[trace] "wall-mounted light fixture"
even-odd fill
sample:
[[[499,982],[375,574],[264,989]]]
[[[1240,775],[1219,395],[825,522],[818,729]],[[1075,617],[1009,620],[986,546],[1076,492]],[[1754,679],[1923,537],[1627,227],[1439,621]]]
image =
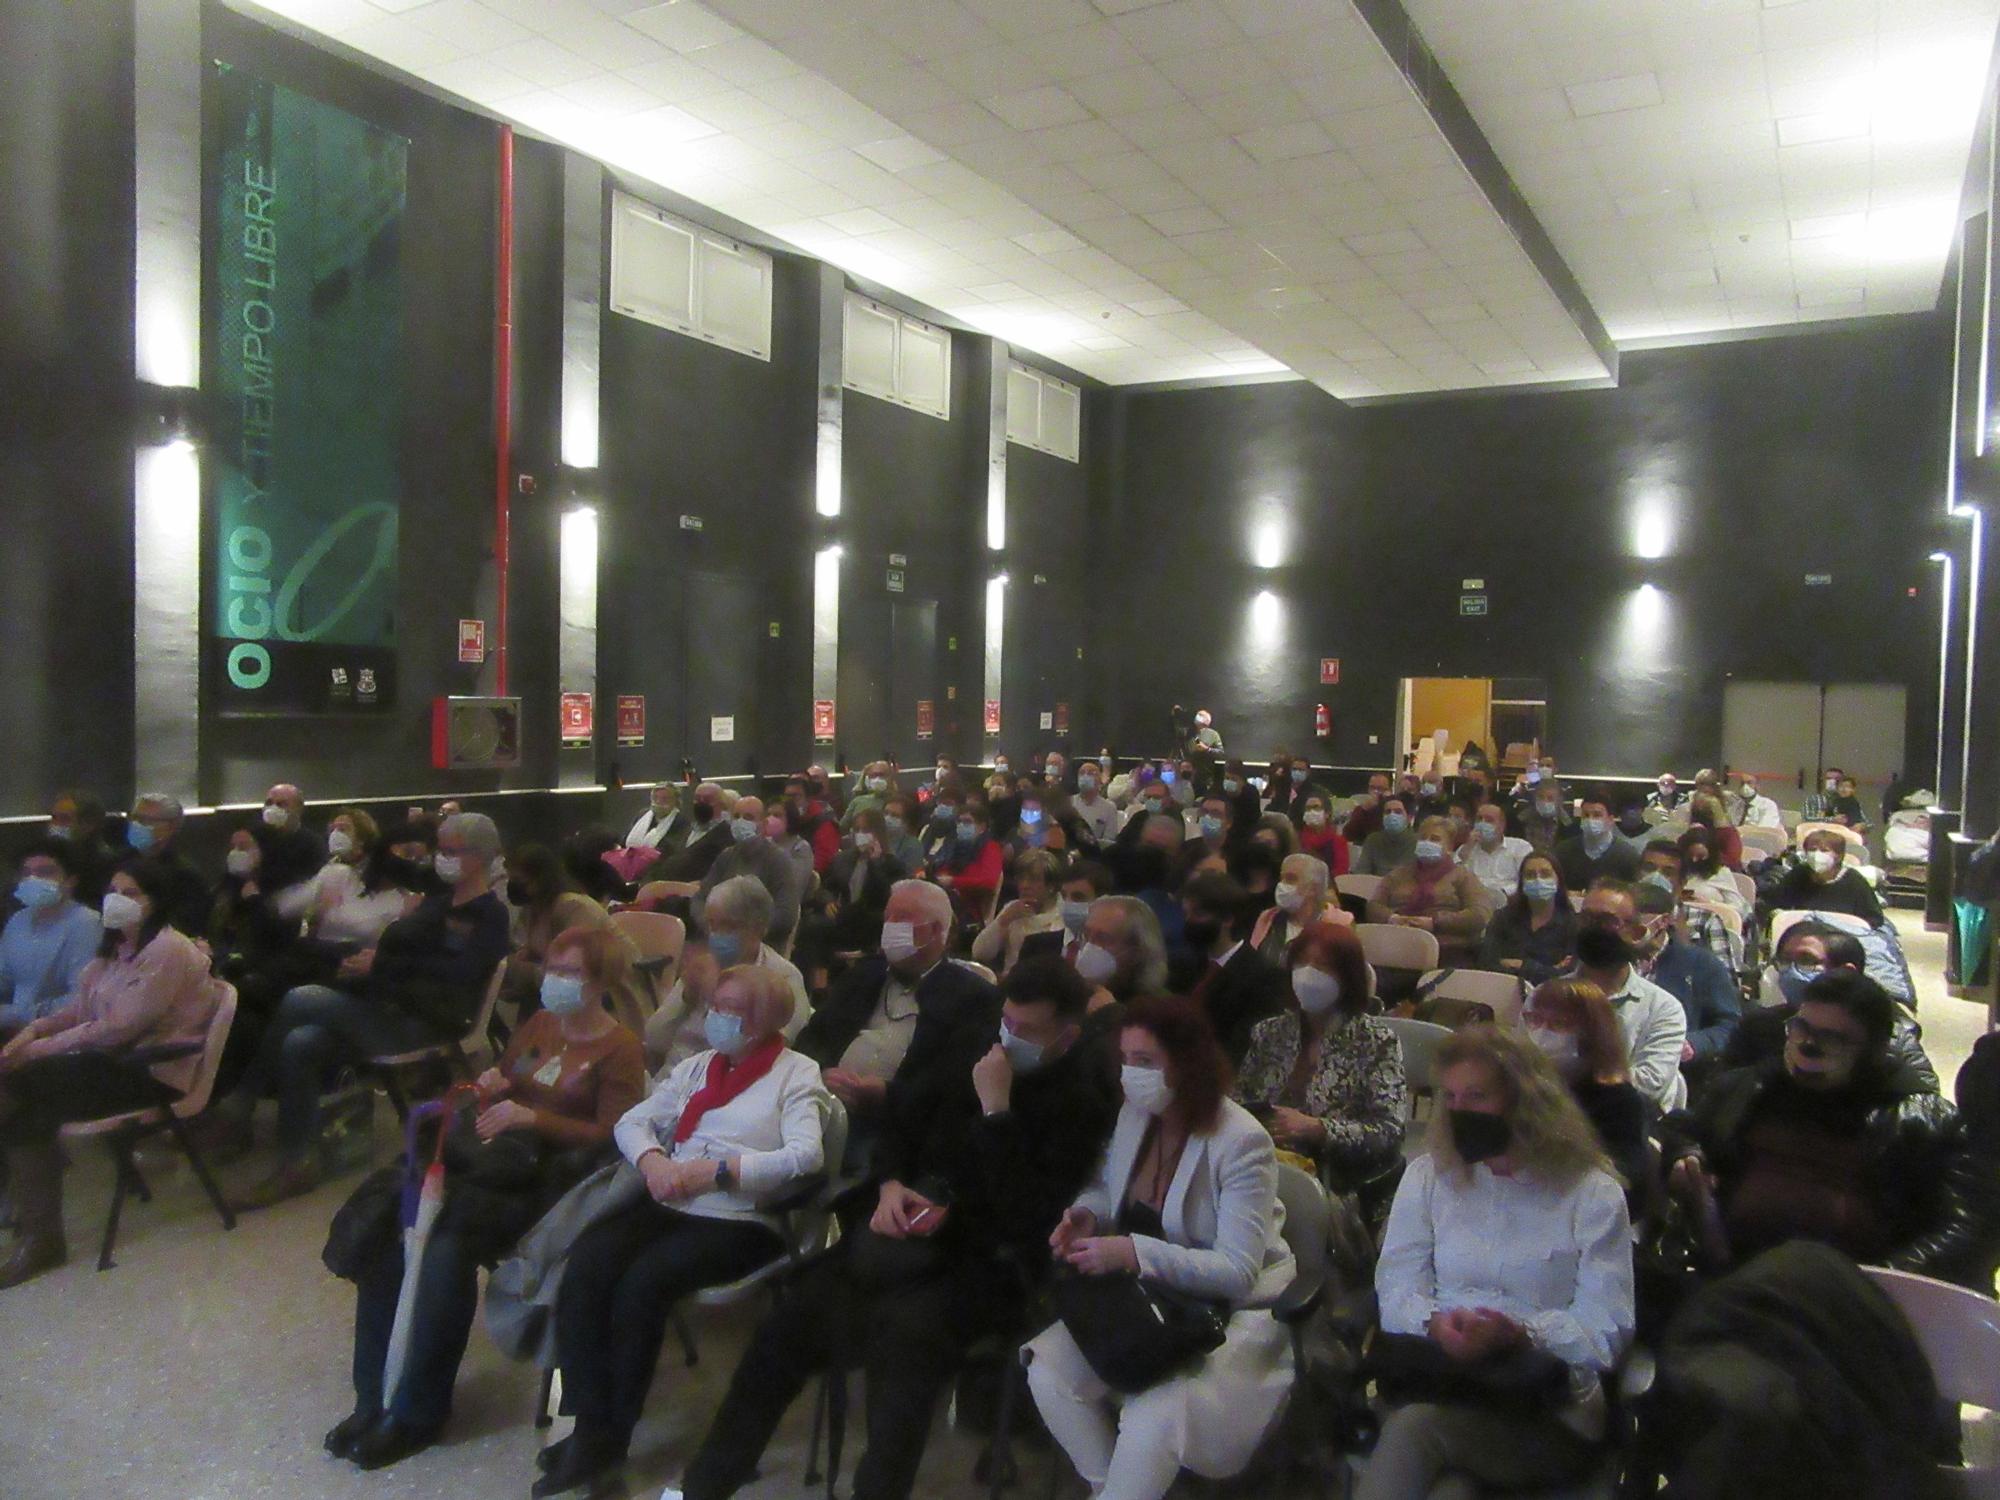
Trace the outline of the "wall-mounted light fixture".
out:
[[[1983,568],[1983,511],[1976,505],[1953,504],[1948,511],[1949,518],[1969,521],[1971,526],[1966,568],[1967,605],[1966,609],[1964,675],[1964,705],[1961,753],[1961,799],[1965,785],[1969,785],[1972,753],[1972,733],[1979,605]]]
[[[1928,554],[1928,562],[1941,565],[1940,594],[1940,631],[1937,727],[1935,736],[1936,758],[1933,786],[1934,796],[1942,797],[1945,744],[1946,705],[1948,692],[1948,672],[1950,651],[1954,560],[1947,551],[1937,550]]]

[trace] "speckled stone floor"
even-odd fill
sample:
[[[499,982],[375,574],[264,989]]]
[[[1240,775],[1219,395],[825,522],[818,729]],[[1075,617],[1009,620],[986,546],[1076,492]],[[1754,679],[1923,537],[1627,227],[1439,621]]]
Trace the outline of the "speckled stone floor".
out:
[[[537,1372],[505,1361],[477,1330],[458,1385],[456,1412],[444,1444],[389,1470],[367,1475],[322,1454],[320,1435],[349,1409],[348,1361],[353,1292],[318,1262],[326,1225],[355,1179],[331,1183],[309,1197],[243,1219],[234,1234],[223,1234],[185,1167],[148,1166],[156,1201],[128,1206],[116,1270],[99,1274],[93,1259],[111,1178],[100,1149],[84,1149],[70,1174],[67,1218],[75,1259],[63,1270],[0,1296],[0,1500],[312,1500],[316,1497],[490,1497],[526,1495],[541,1435],[530,1426]],[[627,1494],[650,1497],[680,1473],[707,1425],[751,1323],[747,1312],[695,1315],[702,1362],[691,1371],[669,1352],[637,1439]],[[1918,984],[1927,1044],[1947,1085],[1984,1026],[1984,1009],[1944,994],[1943,939],[1899,913]],[[982,1439],[957,1427],[941,1412],[917,1492],[927,1500],[968,1500],[984,1491],[970,1480]],[[801,1497],[811,1403],[798,1402],[767,1457],[763,1478],[744,1493],[760,1500]],[[1041,1495],[1048,1459],[1036,1452],[1022,1496]],[[1997,1448],[1990,1420],[1973,1427],[1970,1446],[1980,1456]],[[857,1381],[847,1466],[860,1442],[860,1393]]]

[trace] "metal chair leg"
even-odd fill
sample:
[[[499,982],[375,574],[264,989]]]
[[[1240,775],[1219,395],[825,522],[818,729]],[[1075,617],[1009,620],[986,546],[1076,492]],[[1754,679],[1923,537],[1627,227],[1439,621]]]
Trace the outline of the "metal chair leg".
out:
[[[154,1199],[150,1187],[134,1159],[129,1166],[132,1188],[142,1205],[150,1205]]]
[[[218,1213],[226,1232],[236,1227],[236,1215],[220,1191],[198,1149],[189,1135],[181,1118],[170,1113],[168,1117],[168,1128],[185,1156],[209,1200]]]
[[[536,1431],[548,1430],[553,1424],[554,1418],[550,1409],[555,1373],[554,1366],[543,1370],[540,1379],[537,1406],[533,1425]]]
[[[813,1398],[813,1413],[806,1471],[802,1481],[809,1486],[819,1485],[823,1477],[820,1465],[821,1442],[824,1434],[832,1371],[823,1371]]]
[[[1013,1430],[1020,1388],[1026,1381],[1025,1367],[1017,1354],[1005,1361],[997,1416],[988,1456],[989,1478],[989,1500],[1001,1500],[1004,1490],[1018,1481],[1012,1447]]]
[[[113,1268],[115,1264],[112,1255],[125,1197],[130,1189],[133,1170],[130,1161],[131,1144],[129,1138],[121,1134],[110,1139],[109,1146],[114,1159],[115,1179],[113,1195],[105,1226],[97,1266],[98,1271],[103,1272]]]
[[[410,1107],[406,1092],[394,1067],[380,1070],[385,1090],[396,1113],[399,1123],[407,1125]]]
[[[829,1370],[826,1493],[827,1500],[837,1500],[836,1487],[842,1462],[848,1405],[848,1381],[846,1370],[834,1368]]]

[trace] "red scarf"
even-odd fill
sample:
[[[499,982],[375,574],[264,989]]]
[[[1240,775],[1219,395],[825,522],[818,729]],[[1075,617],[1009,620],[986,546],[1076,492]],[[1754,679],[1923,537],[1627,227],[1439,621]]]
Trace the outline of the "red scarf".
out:
[[[788,1044],[783,1034],[775,1034],[733,1064],[725,1054],[716,1052],[711,1058],[704,1083],[689,1099],[683,1109],[674,1136],[675,1144],[683,1143],[691,1136],[704,1114],[710,1109],[723,1107],[752,1086],[769,1072]]]
[[[1437,905],[1437,888],[1451,875],[1455,862],[1448,856],[1437,861],[1433,870],[1427,874],[1422,863],[1418,862],[1414,865],[1412,893],[1401,905],[1401,914],[1418,915],[1430,913]]]

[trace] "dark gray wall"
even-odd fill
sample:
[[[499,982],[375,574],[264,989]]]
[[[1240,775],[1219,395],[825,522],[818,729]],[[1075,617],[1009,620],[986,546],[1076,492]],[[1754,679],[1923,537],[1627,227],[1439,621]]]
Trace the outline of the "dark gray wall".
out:
[[[114,798],[129,796],[132,761],[132,410],[133,186],[131,6],[53,0],[8,0],[0,52],[0,161],[6,172],[0,201],[0,476],[0,755],[0,814],[44,809],[57,788],[75,783]]]
[[[1079,746],[1088,732],[1084,685],[1090,567],[1090,452],[1076,464],[1014,444],[1008,460],[1008,559],[1011,578],[1004,631],[1003,696],[1011,722],[1004,724],[1002,740],[1025,765],[1025,749]],[[1054,714],[1057,704],[1068,705],[1068,735],[1040,728],[1040,715]],[[1094,403],[1086,401],[1085,447],[1103,438],[1090,421]]]
[[[1212,707],[1232,748],[1259,757],[1280,746],[1338,765],[1385,764],[1393,749],[1397,680],[1416,675],[1543,677],[1550,688],[1551,739],[1565,765],[1583,773],[1638,774],[1719,760],[1725,677],[1906,682],[1911,688],[1910,764],[1928,764],[1934,723],[1935,609],[1924,559],[1939,498],[1948,330],[1940,319],[1915,316],[1839,331],[1627,355],[1618,389],[1438,399],[1347,409],[1302,382],[1126,396],[1124,456],[1094,627],[1108,668],[1095,674],[1120,750],[1157,751],[1171,702]],[[1288,560],[1271,573],[1251,565],[1251,534],[1265,506],[1287,518]],[[1666,557],[1636,556],[1635,515],[1656,506],[1669,517]],[[1491,614],[1460,618],[1460,583],[1483,578]],[[1268,639],[1251,627],[1256,594],[1277,595]],[[1320,657],[1341,658],[1341,684],[1319,686]],[[1332,709],[1332,736],[1313,739],[1313,705]],[[1831,572],[1833,587],[1806,589],[1807,572]]]

